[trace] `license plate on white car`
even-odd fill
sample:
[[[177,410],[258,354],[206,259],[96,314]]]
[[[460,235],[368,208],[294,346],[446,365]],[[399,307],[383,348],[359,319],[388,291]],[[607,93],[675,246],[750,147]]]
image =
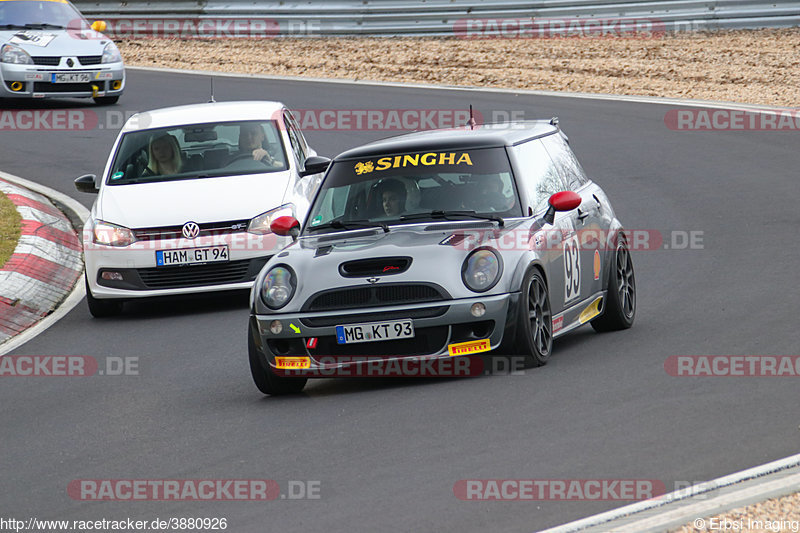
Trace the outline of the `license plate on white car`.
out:
[[[358,324],[342,325],[336,326],[337,344],[343,344],[383,341],[414,337],[414,329],[412,320],[407,319],[393,321],[366,323]]]
[[[85,83],[91,81],[91,73],[52,73],[51,82],[54,83]]]
[[[156,262],[157,266],[189,265],[194,264],[216,262],[224,262],[229,260],[229,255],[228,246],[224,245],[187,249],[163,250],[156,251]]]

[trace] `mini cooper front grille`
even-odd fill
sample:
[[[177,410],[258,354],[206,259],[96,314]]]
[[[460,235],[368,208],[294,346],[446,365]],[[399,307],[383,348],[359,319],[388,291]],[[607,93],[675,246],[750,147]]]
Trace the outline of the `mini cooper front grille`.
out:
[[[374,258],[350,261],[343,263],[339,266],[339,272],[344,277],[367,277],[398,274],[407,271],[413,259],[409,257],[384,257],[382,258]]]
[[[198,237],[220,235],[247,231],[246,230],[250,220],[239,220],[233,221],[206,223],[199,224],[200,230]],[[182,231],[183,225],[176,226],[156,227],[134,229],[133,232],[137,239],[145,241],[152,240],[178,239],[183,238]]]
[[[32,56],[32,60],[35,65],[56,66],[60,64],[61,56]]]
[[[78,56],[78,60],[82,66],[85,66],[101,64],[102,58],[101,54],[96,56]]]
[[[433,318],[443,315],[450,307],[445,305],[445,306],[428,307],[416,309],[377,313],[364,313],[344,315],[339,315],[327,317],[307,317],[299,319],[303,324],[309,327],[322,327],[358,323],[405,319],[410,319]]]
[[[443,289],[434,284],[396,283],[328,290],[316,294],[310,298],[303,307],[303,311],[320,311],[344,309],[363,307],[375,307],[441,301],[451,298]]]
[[[316,347],[313,351],[314,357],[333,356],[420,356],[436,354],[443,350],[449,337],[450,327],[445,325],[423,328],[416,328],[414,338],[392,340],[377,342],[369,342],[350,344],[338,344],[335,336],[327,336],[319,337]]]

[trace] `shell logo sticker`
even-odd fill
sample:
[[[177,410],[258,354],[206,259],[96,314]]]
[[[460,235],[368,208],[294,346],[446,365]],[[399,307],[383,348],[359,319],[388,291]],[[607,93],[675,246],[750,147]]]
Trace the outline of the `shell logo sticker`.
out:
[[[448,351],[450,356],[458,356],[469,355],[477,353],[489,351],[491,347],[489,339],[481,339],[481,340],[458,343],[448,345]]]
[[[306,357],[293,357],[277,356],[275,359],[276,367],[279,369],[306,369],[310,368],[310,358]]]
[[[600,280],[601,265],[601,261],[599,251],[595,249],[594,256],[593,264],[594,274],[594,280]]]

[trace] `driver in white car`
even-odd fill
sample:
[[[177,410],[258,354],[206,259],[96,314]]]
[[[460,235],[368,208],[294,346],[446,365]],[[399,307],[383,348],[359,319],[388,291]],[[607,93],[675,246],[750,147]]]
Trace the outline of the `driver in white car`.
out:
[[[264,147],[264,142],[266,139],[266,134],[260,124],[253,123],[240,126],[239,140],[238,143],[240,153],[251,153],[254,160],[259,161],[271,166],[280,166],[280,164]]]

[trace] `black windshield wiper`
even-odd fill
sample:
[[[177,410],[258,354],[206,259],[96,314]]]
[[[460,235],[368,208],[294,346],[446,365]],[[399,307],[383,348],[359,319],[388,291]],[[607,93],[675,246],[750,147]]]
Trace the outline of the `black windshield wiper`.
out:
[[[64,26],[60,25],[56,25],[48,23],[29,23],[24,25],[24,29],[44,29],[48,28],[53,29],[64,29]]]
[[[381,228],[385,233],[389,233],[389,228],[385,223],[371,222],[367,220],[351,220],[344,222],[340,220],[334,220],[328,223],[309,227],[308,230],[313,231],[330,228],[335,229],[341,229],[348,230],[364,228]]]
[[[27,29],[27,25],[11,24],[2,24],[4,25],[0,25],[0,29]]]
[[[504,225],[504,218],[495,215],[479,214],[474,211],[461,210],[459,211],[452,211],[434,210],[429,212],[415,213],[401,216],[400,221],[424,219],[429,218],[435,219],[439,218],[447,220],[458,220],[458,217],[464,217],[485,220],[496,221],[502,228]]]

